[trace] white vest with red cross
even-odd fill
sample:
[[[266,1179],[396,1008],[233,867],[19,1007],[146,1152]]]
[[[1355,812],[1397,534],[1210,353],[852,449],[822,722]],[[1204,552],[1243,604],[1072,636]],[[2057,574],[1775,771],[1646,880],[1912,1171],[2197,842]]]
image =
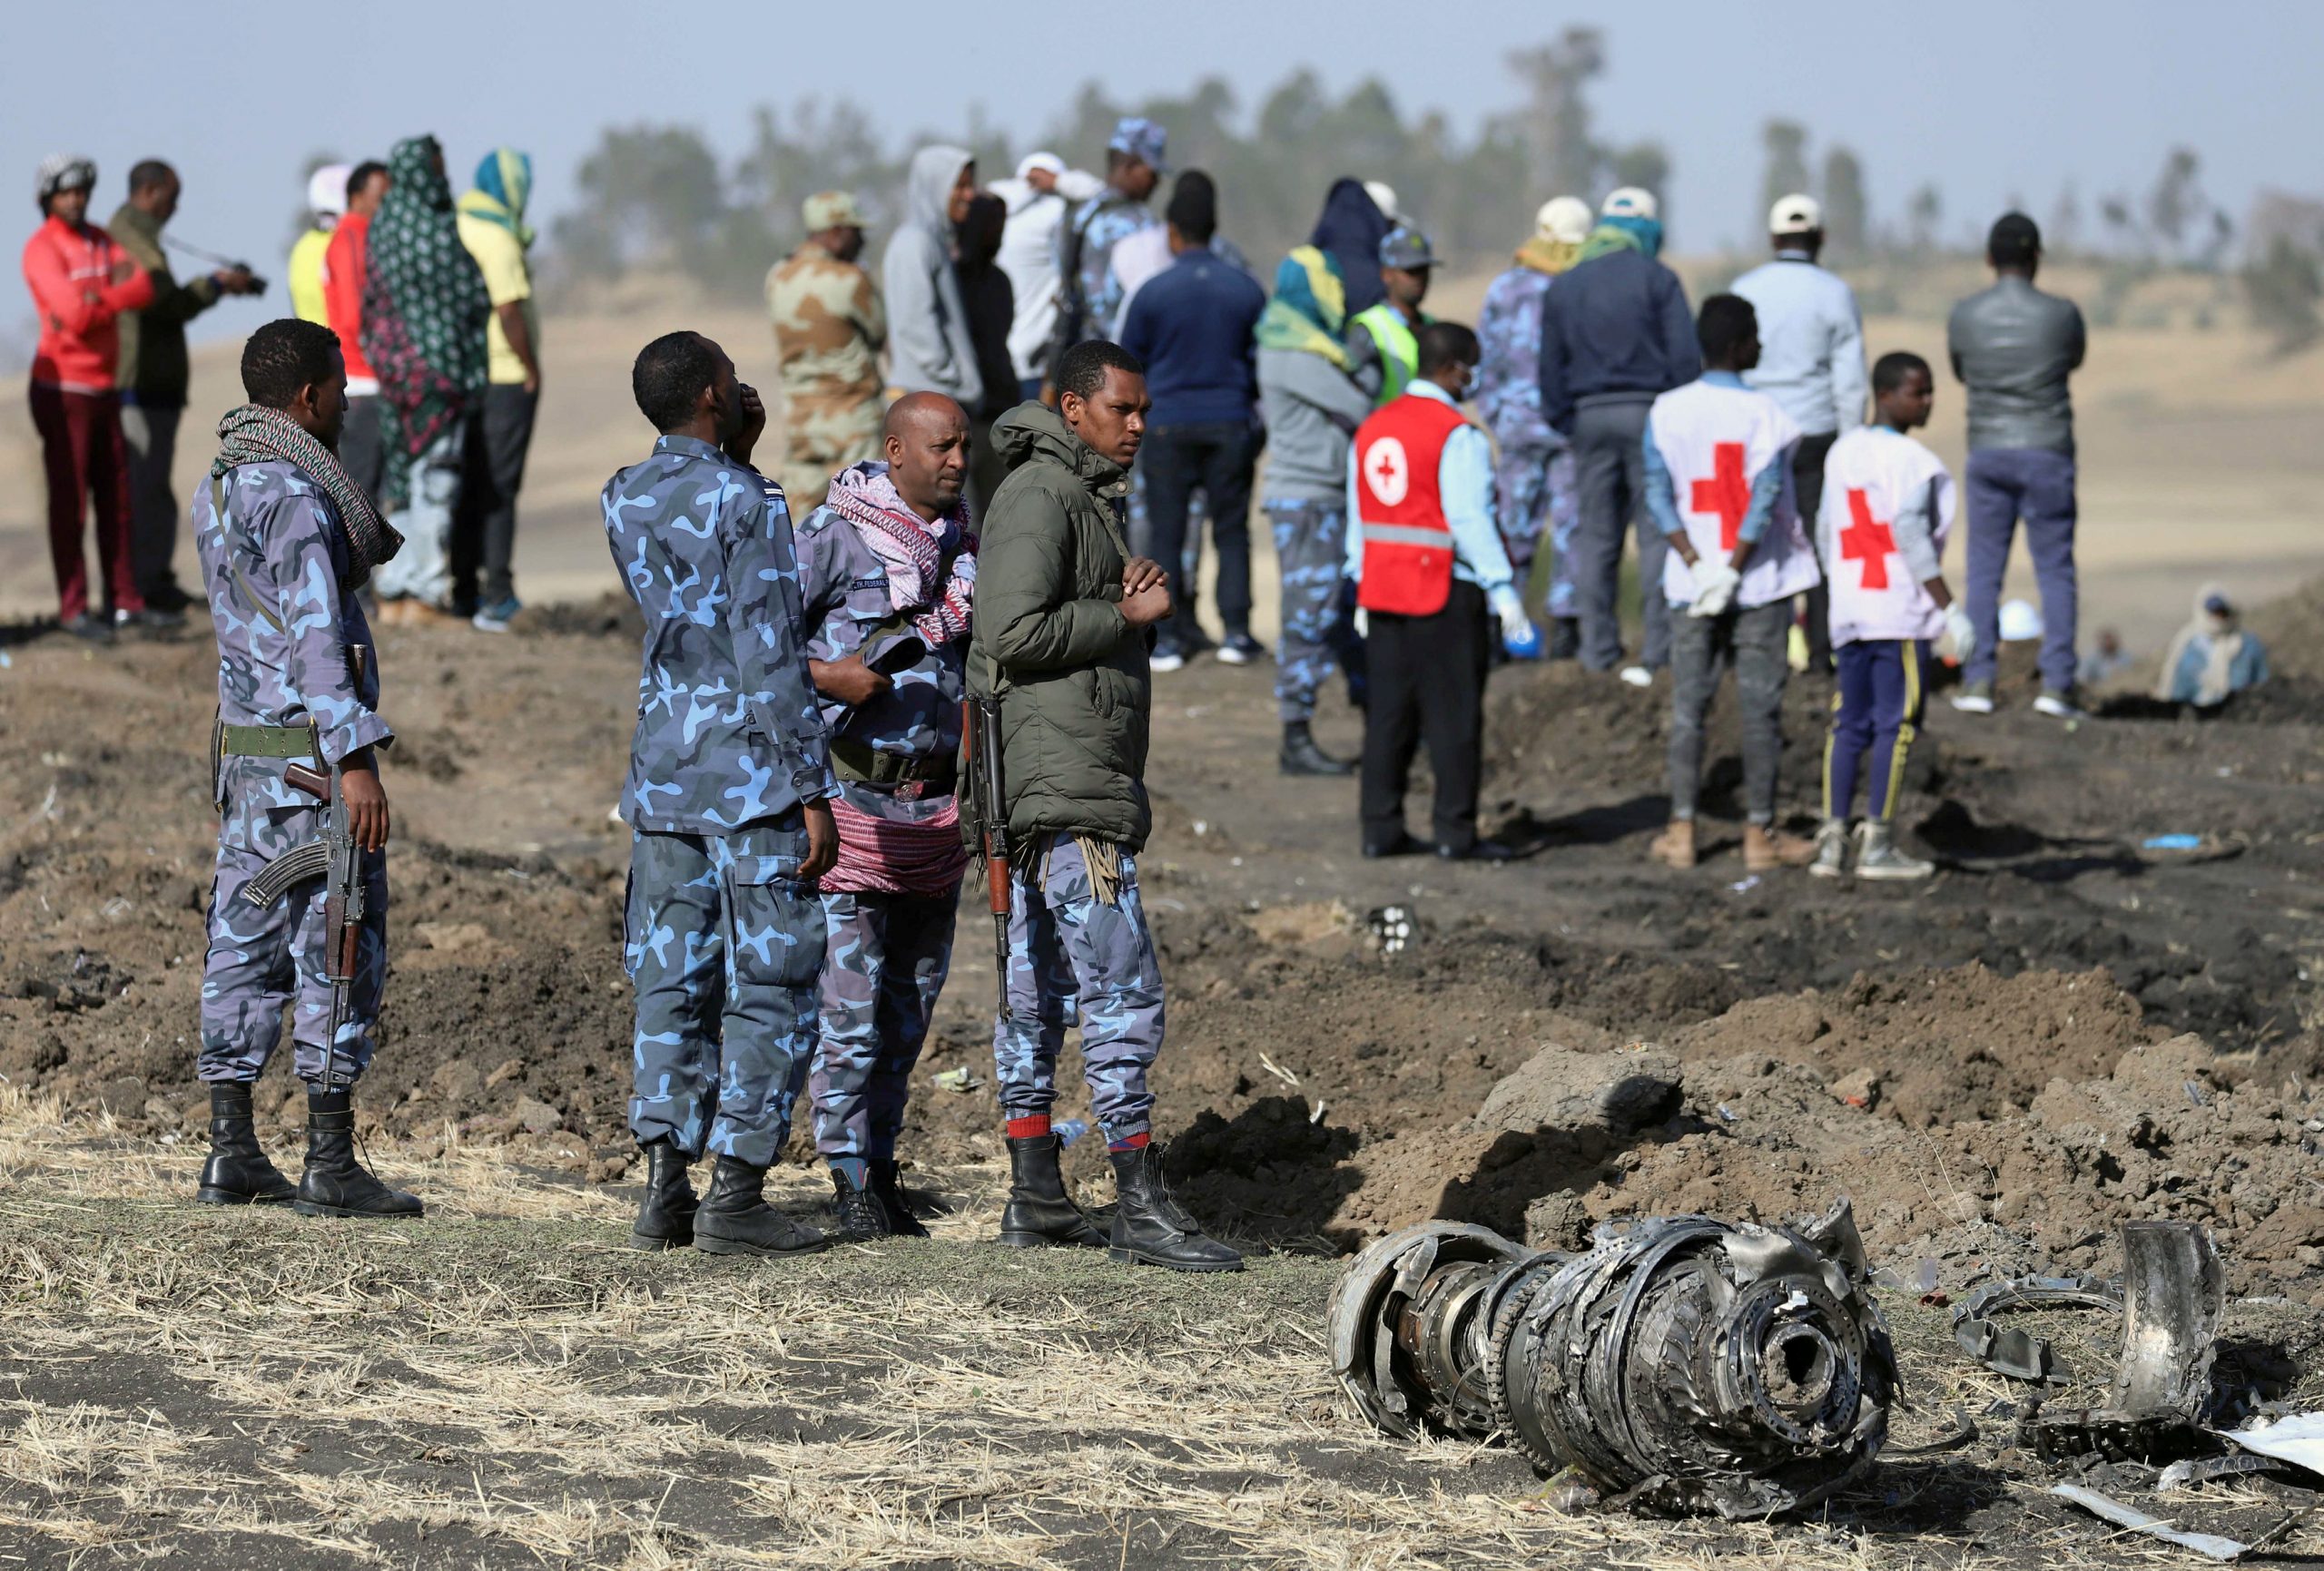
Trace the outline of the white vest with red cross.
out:
[[[1820,575],[1798,515],[1787,457],[1802,433],[1769,394],[1699,380],[1659,396],[1649,411],[1647,437],[1658,447],[1673,484],[1677,511],[1699,557],[1726,561],[1735,551],[1755,477],[1772,463],[1784,459],[1783,482],[1770,521],[1746,562],[1736,604],[1744,608],[1761,606],[1814,587]],[[1675,551],[1665,557],[1664,589],[1669,605],[1690,605],[1696,590],[1690,568]]]
[[[1953,524],[1956,503],[1950,475],[1936,455],[1910,437],[1886,427],[1871,426],[1850,431],[1835,443],[1827,457],[1818,530],[1819,547],[1828,568],[1831,639],[1835,645],[1870,641],[1935,639],[1945,629],[1945,615],[1906,564],[1893,534],[1892,524],[1902,509],[1927,507],[1933,542],[1940,558]]]
[[[1375,410],[1357,429],[1354,440],[1358,516],[1350,525],[1362,530],[1363,550],[1357,604],[1369,611],[1425,617],[1442,611],[1450,598],[1456,546],[1440,492],[1441,460],[1447,440],[1468,421],[1450,403],[1406,393]]]

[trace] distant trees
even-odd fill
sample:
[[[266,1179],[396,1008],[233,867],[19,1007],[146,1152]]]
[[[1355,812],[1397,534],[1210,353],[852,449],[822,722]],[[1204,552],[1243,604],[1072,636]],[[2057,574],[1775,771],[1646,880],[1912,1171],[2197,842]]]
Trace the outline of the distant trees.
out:
[[[1830,259],[1840,265],[1862,260],[1868,252],[1870,239],[1869,208],[1862,165],[1856,155],[1846,146],[1836,144],[1825,154],[1821,184],[1824,224]]]

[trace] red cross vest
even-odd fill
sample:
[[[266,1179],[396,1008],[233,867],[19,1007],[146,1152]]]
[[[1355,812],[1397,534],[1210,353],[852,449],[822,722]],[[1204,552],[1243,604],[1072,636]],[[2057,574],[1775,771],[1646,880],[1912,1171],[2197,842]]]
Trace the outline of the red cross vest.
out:
[[[1806,591],[1817,583],[1817,566],[1798,516],[1787,454],[1800,438],[1800,431],[1770,396],[1761,391],[1699,380],[1659,395],[1649,410],[1648,437],[1658,447],[1674,486],[1676,510],[1699,556],[1726,560],[1736,547],[1754,478],[1780,457],[1786,461],[1782,488],[1767,528],[1746,562],[1735,604],[1750,609]],[[1691,572],[1676,551],[1665,555],[1664,591],[1669,605],[1690,605],[1696,590]]]
[[[1377,409],[1359,426],[1354,440],[1358,516],[1350,522],[1362,531],[1363,553],[1357,603],[1370,612],[1430,616],[1443,610],[1450,596],[1455,550],[1440,489],[1440,461],[1450,435],[1469,423],[1457,408],[1433,398],[1406,393]]]
[[[1829,625],[1834,644],[1876,641],[1935,639],[1944,631],[1945,616],[1905,563],[1892,525],[1906,510],[1927,509],[1930,535],[1940,559],[1955,518],[1955,499],[1950,476],[1938,457],[1913,437],[1881,426],[1856,428],[1839,438],[1827,454],[1817,535],[1830,591]]]

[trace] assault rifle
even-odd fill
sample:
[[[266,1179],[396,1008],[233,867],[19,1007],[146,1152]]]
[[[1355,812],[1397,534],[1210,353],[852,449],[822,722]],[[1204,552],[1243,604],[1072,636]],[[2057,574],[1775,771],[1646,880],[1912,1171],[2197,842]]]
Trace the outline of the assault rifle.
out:
[[[272,859],[245,887],[242,897],[260,909],[271,908],[293,886],[320,876],[325,881],[325,978],[331,987],[331,1002],[325,1037],[322,1089],[336,1090],[336,1045],[338,1033],[350,1016],[367,904],[359,853],[344,799],[340,769],[323,763],[319,751],[315,767],[288,762],[282,774],[286,783],[327,803],[322,830],[318,837]]]
[[[994,919],[996,974],[1000,1019],[1012,1019],[1009,989],[1010,870],[998,698],[970,695],[963,699],[964,765],[982,854],[986,863],[990,910]]]

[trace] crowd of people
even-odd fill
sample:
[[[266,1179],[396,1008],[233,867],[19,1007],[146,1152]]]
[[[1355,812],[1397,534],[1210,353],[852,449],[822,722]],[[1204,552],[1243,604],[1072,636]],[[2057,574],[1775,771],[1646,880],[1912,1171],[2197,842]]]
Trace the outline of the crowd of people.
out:
[[[1194,562],[1207,516],[1223,663],[1256,661],[1246,521],[1255,503],[1274,533],[1283,614],[1275,678],[1285,774],[1358,775],[1363,855],[1512,860],[1477,820],[1486,677],[1496,659],[1567,658],[1647,688],[1668,668],[1669,819],[1650,853],[1674,869],[1695,867],[1705,715],[1731,673],[1742,718],[1746,866],[1876,880],[1927,877],[1893,830],[1939,639],[1963,668],[1957,708],[1992,712],[2003,565],[2022,520],[2042,582],[2042,712],[2075,719],[2072,374],[2084,349],[2079,312],[2035,286],[2039,231],[2014,213],[1992,227],[1993,286],[1955,311],[1945,358],[1969,391],[1968,575],[1956,598],[1941,565],[1960,504],[1946,466],[1917,439],[1938,392],[1931,360],[1899,350],[1867,367],[1854,299],[1819,262],[1820,213],[1798,194],[1771,211],[1772,260],[1690,308],[1646,190],[1546,201],[1472,328],[1425,310],[1438,255],[1389,189],[1345,178],[1265,286],[1220,231],[1215,182],[1184,171],[1157,217],[1166,133],[1135,117],[1116,127],[1102,178],[1039,152],[988,191],[965,149],[921,149],[876,283],[852,192],[809,197],[803,244],[767,277],[789,441],[777,475],[753,466],[770,411],[722,347],[691,330],[657,337],[635,357],[631,391],[655,439],[602,494],[609,553],[646,629],[621,815],[633,837],[622,930],[636,1000],[629,1114],[646,1177],[634,1244],[782,1257],[831,1242],[763,1193],[803,1095],[846,1238],[921,1233],[896,1154],[912,1074],[948,974],[966,867],[985,857],[1002,942],[993,1065],[1012,1177],[998,1239],[1193,1272],[1241,1264],[1170,1196],[1150,1141],[1165,982],[1138,890],[1153,682],[1202,653]],[[219,454],[190,511],[222,662],[214,779],[221,829],[200,1024],[212,1144],[200,1197],[350,1217],[419,1213],[356,1156],[351,1092],[369,1063],[386,975],[388,804],[374,751],[391,743],[369,624],[478,596],[477,625],[506,624],[513,505],[540,381],[522,223],[530,166],[500,149],[455,205],[433,140],[415,137],[379,162],[321,172],[291,281],[302,312],[251,334]],[[117,349],[140,410],[182,407],[184,316],[258,281],[232,268],[180,290],[153,246],[177,189],[134,178],[128,243],[86,223],[86,162],[49,165],[27,270],[46,314],[33,393],[50,457],[67,617],[88,618],[77,511],[94,486],[114,616],[162,615],[133,548]],[[1783,694],[1796,670],[1827,671],[1834,685],[1817,834],[1787,834],[1777,789]],[[359,933],[340,944],[319,886],[267,904],[265,869],[331,814],[362,847]],[[294,1186],[258,1146],[250,1096],[291,1004],[297,1071],[310,1089],[307,1167]],[[2224,594],[2208,590],[2164,676],[2202,704],[2265,672]],[[1055,1077],[1072,1026],[1118,1199],[1086,1209],[1064,1187]],[[1327,754],[1310,722],[1334,674],[1364,712],[1362,760]],[[1616,590],[1632,531],[1645,603],[1641,644],[1628,653]],[[1407,777],[1424,745],[1435,784],[1427,837],[1407,827]]]
[[[307,197],[312,224],[290,250],[288,282],[293,312],[335,334],[349,368],[350,407],[343,439],[347,471],[409,543],[374,583],[378,618],[387,623],[467,621],[480,631],[506,632],[520,608],[512,574],[517,507],[540,391],[539,330],[527,253],[535,235],[523,219],[531,184],[530,159],[511,148],[494,149],[456,203],[437,141],[423,135],[397,143],[386,160],[324,166],[312,173]],[[88,158],[59,154],[42,164],[35,185],[43,221],[24,249],[24,271],[40,326],[30,396],[47,480],[47,519],[63,624],[74,635],[103,643],[123,632],[177,629],[193,599],[173,574],[182,511],[170,477],[190,382],[185,326],[224,296],[260,294],[266,285],[244,265],[228,263],[182,283],[172,273],[163,231],[180,204],[182,181],[169,163],[148,160],[131,169],[126,201],[103,228],[87,218],[99,172]],[[93,515],[102,585],[93,597],[82,543]]]

